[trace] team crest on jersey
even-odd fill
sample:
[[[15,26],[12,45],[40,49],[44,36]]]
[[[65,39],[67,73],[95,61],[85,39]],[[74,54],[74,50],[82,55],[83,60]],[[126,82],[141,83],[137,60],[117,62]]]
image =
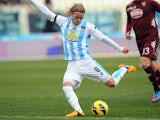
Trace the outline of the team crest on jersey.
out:
[[[68,30],[67,36],[67,40],[73,42],[77,42],[78,40],[79,34],[76,32],[72,30],[70,30],[69,32]]]
[[[143,16],[143,10],[138,8],[136,9],[135,9],[130,12],[130,16],[134,19],[137,19]]]

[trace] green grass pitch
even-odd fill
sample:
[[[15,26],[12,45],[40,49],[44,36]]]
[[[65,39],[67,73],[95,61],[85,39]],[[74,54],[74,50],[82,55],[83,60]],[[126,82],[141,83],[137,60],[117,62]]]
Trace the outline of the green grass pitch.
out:
[[[69,119],[63,116],[73,110],[65,99],[64,94],[62,90],[62,81],[64,73],[66,69],[67,62],[63,60],[41,60],[37,61],[16,61],[0,62],[0,120],[60,120]],[[89,80],[85,78],[82,83],[80,88],[76,89],[75,91],[79,97],[79,101],[86,115],[85,117],[71,118],[71,120],[123,120],[160,120],[160,102],[152,104],[151,100],[153,92],[153,89],[143,70],[139,66],[139,57],[119,57],[117,58],[99,58],[95,59],[111,74],[117,69],[117,67],[120,63],[131,64],[135,65],[137,67],[137,71],[135,73],[127,74],[125,76],[117,87],[113,88],[106,87],[103,83],[99,83]],[[98,117],[94,116],[91,112],[91,106],[94,101],[99,99],[107,102],[109,106],[110,110],[108,115],[104,117]]]

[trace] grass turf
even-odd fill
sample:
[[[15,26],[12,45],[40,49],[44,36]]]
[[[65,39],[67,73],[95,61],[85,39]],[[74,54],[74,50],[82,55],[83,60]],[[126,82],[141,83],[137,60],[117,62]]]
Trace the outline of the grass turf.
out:
[[[16,61],[0,62],[0,120],[36,120],[41,119],[45,120],[60,119],[67,119],[63,116],[72,111],[72,109],[65,99],[65,97],[61,87],[62,87],[62,81],[64,73],[66,69],[67,62],[63,60],[42,60],[40,61]],[[80,88],[76,89],[75,91],[79,97],[79,101],[86,115],[85,117],[76,118],[72,118],[72,120],[76,119],[83,120],[97,119],[104,120],[107,118],[109,120],[119,120],[124,119],[135,120],[142,119],[153,120],[160,119],[160,102],[152,104],[151,100],[153,92],[153,89],[143,70],[138,66],[139,61],[139,57],[124,57],[120,58],[102,58],[96,59],[108,72],[112,74],[117,68],[120,63],[131,64],[136,65],[137,69],[136,73],[126,74],[123,79],[117,87],[113,88],[106,87],[103,83],[99,83],[89,80],[85,78],[82,83]],[[103,100],[108,103],[110,108],[109,113],[106,117],[97,117],[92,114],[90,109],[93,102],[99,99]]]

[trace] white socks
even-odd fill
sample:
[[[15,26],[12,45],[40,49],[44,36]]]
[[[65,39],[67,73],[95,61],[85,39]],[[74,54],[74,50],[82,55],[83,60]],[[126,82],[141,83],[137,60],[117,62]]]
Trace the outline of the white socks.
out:
[[[83,112],[78,101],[78,98],[73,89],[71,86],[63,86],[63,90],[65,94],[67,100],[72,107],[74,109],[80,113],[82,113]]]
[[[128,69],[124,67],[121,68],[113,73],[112,76],[114,78],[115,82],[115,86],[117,86],[120,81],[123,77],[126,72],[127,74],[127,71]]]

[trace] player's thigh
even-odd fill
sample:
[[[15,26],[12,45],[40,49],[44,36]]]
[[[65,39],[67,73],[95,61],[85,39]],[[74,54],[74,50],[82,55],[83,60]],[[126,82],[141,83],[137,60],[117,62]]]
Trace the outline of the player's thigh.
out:
[[[95,81],[100,82],[106,83],[108,79],[109,80],[111,76],[97,61],[93,60],[90,64],[87,65],[85,71],[83,73],[85,74],[83,75],[90,79]]]
[[[141,57],[146,57],[150,59],[152,62],[152,60],[156,60],[157,58],[157,54],[156,54],[159,42],[157,41],[159,40],[144,40],[144,41],[138,44],[138,48],[140,52]]]
[[[63,85],[65,85],[67,83],[71,83],[74,88],[75,88],[79,87],[83,79],[83,76],[82,76],[78,73],[75,71],[71,69],[67,69],[64,75],[63,80]]]

